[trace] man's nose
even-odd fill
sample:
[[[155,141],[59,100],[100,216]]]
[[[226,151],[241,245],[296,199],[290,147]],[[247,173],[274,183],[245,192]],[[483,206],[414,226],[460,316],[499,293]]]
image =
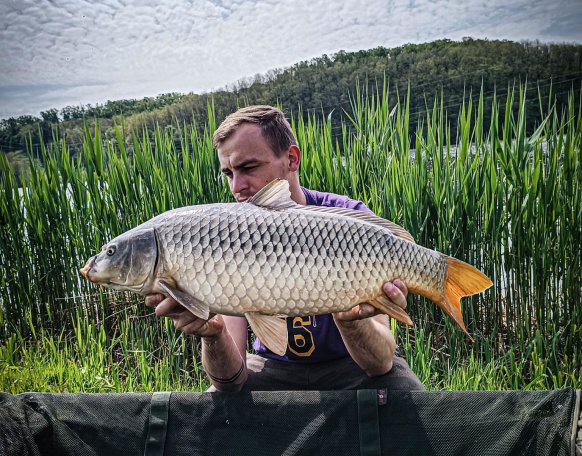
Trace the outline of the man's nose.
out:
[[[234,172],[231,181],[231,189],[232,193],[236,195],[238,193],[246,189],[247,186],[246,179],[242,176]]]

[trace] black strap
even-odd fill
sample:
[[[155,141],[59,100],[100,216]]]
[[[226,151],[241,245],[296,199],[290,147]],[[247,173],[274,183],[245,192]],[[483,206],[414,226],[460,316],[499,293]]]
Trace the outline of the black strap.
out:
[[[358,413],[360,448],[360,456],[376,456],[381,454],[381,449],[378,414],[377,390],[357,390]]]
[[[164,451],[166,438],[169,410],[171,392],[154,392],[151,399],[150,414],[149,418],[148,431],[144,453],[144,456],[164,456]]]
[[[572,456],[582,456],[582,390],[577,389],[579,390],[575,390],[575,398],[574,417],[573,422],[571,452]]]

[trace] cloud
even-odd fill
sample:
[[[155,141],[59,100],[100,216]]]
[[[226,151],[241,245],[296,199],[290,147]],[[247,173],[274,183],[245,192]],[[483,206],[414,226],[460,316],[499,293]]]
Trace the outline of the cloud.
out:
[[[487,2],[446,0],[349,0],[338,2],[319,0],[276,1],[272,0],[147,0],[108,0],[97,2],[78,0],[13,0],[0,3],[0,118],[27,113],[35,114],[50,107],[102,102],[118,98],[139,98],[172,91],[187,92],[203,92],[222,87],[239,79],[340,50],[352,51],[380,46],[391,47],[443,38],[459,39],[466,36],[508,39],[538,39],[544,41],[582,41],[580,9],[576,0],[562,0],[557,3],[538,0],[492,1]]]

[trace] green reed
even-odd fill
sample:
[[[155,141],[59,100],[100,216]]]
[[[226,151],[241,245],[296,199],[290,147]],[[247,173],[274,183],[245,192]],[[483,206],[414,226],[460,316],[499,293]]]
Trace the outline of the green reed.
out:
[[[389,88],[386,84],[373,93],[359,86],[353,95],[347,123],[335,124],[334,112],[323,117],[299,114],[291,120],[302,152],[301,180],[306,187],[346,194],[363,201],[378,214],[405,226],[420,244],[466,261],[486,272],[495,284],[486,293],[462,300],[467,329],[477,339],[474,345],[431,303],[420,297],[409,298],[409,312],[417,326],[413,329],[396,327],[402,350],[422,378],[436,387],[457,388],[505,387],[512,388],[580,386],[582,325],[581,298],[581,193],[580,154],[582,142],[581,103],[572,92],[567,108],[559,112],[553,104],[539,105],[543,120],[533,133],[526,132],[525,88],[508,89],[504,96],[468,96],[455,114],[445,109],[441,98],[433,100],[420,124],[411,126],[409,109],[410,89],[396,105],[389,105]],[[99,381],[83,386],[84,375],[88,372],[108,381],[114,391],[178,387],[181,378],[188,378],[188,386],[199,385],[197,341],[180,335],[167,321],[158,321],[135,295],[100,290],[79,277],[78,269],[112,237],[164,211],[186,205],[232,200],[221,175],[211,139],[216,126],[213,106],[209,104],[207,125],[176,125],[147,132],[126,132],[124,123],[115,126],[113,139],[104,139],[98,126],[92,130],[86,127],[82,153],[72,157],[65,140],[58,138],[40,150],[42,166],[33,160],[28,178],[18,183],[4,155],[0,153],[0,265],[0,370],[11,378],[20,366],[51,366],[49,377],[58,382],[71,377],[70,389],[86,390],[100,387]],[[458,131],[449,130],[450,115],[458,116]],[[491,112],[492,123],[485,124],[485,109]]]

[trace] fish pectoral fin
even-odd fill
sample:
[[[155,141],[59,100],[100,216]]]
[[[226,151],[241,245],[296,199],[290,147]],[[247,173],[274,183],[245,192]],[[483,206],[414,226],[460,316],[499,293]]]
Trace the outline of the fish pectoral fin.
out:
[[[273,315],[267,315],[256,312],[247,312],[245,315],[254,333],[269,350],[276,354],[283,356],[286,351],[288,343],[287,324],[285,320]]]
[[[165,280],[160,280],[159,283],[160,287],[165,291],[180,304],[197,317],[205,320],[209,320],[209,306],[196,298],[185,293],[170,285]]]
[[[376,298],[368,301],[369,304],[380,311],[401,322],[410,326],[413,326],[413,323],[410,317],[404,309],[394,304],[384,295],[381,295]]]

